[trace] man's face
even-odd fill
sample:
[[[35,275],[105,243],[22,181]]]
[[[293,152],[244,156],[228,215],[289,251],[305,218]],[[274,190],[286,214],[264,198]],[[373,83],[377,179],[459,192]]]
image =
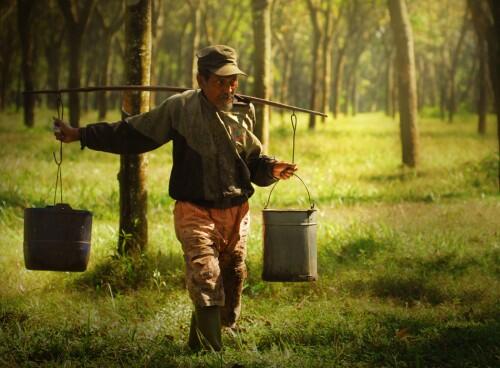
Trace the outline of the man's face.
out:
[[[198,74],[198,82],[206,97],[216,108],[223,111],[227,111],[231,110],[235,93],[238,86],[238,74],[227,76],[219,76],[211,73],[207,81],[204,77]]]

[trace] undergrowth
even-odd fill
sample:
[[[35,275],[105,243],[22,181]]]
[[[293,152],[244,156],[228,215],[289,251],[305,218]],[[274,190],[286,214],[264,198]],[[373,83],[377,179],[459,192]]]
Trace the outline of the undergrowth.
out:
[[[145,253],[132,257],[117,255],[118,192],[116,174],[120,163],[117,156],[84,150],[75,145],[64,145],[63,178],[64,200],[76,208],[90,209],[94,216],[91,257],[88,270],[84,274],[26,271],[23,260],[23,208],[52,204],[56,170],[51,152],[59,149],[50,132],[50,111],[41,110],[34,129],[23,128],[19,113],[0,114],[0,274],[0,366],[11,367],[52,366],[243,367],[492,367],[500,365],[500,310],[499,306],[500,250],[500,204],[498,200],[498,158],[496,136],[491,128],[487,136],[478,137],[474,120],[464,118],[451,125],[429,117],[420,119],[421,145],[420,166],[412,170],[401,167],[398,123],[377,113],[328,121],[312,132],[305,127],[306,117],[300,115],[295,156],[302,177],[318,209],[318,280],[310,283],[271,283],[262,281],[262,220],[260,214],[270,190],[258,188],[251,201],[252,221],[247,261],[249,276],[244,287],[242,314],[238,330],[224,332],[224,353],[193,354],[185,347],[191,306],[184,284],[184,260],[172,225],[173,200],[168,197],[168,178],[171,161],[171,144],[148,154],[149,244]],[[272,208],[308,208],[306,188],[296,179],[277,186],[271,197]],[[274,120],[269,151],[279,159],[291,159],[291,127]],[[95,120],[95,112],[83,118],[87,121]]]

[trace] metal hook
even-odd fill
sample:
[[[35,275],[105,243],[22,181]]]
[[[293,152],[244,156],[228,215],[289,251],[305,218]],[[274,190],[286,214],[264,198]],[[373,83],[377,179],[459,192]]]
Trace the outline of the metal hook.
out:
[[[291,116],[291,121],[293,132],[292,152],[292,164],[294,163],[295,149],[295,142],[297,123],[297,117],[294,110],[293,109]]]
[[[59,167],[62,163],[62,158],[63,160],[62,151],[62,141],[60,142],[59,155],[59,159],[57,159],[56,154],[57,153],[53,151],[53,157],[55,162]]]
[[[60,192],[60,199],[61,203],[63,202],[62,197],[63,197],[62,180],[62,169],[61,165],[63,160],[62,145],[62,141],[60,141],[59,152],[59,157],[60,158],[56,157],[56,152],[53,151],[53,157],[55,162],[57,166],[57,173],[54,194],[54,206],[56,203],[57,191],[59,186]],[[64,108],[61,93],[58,93],[57,100],[57,111],[58,119],[62,121],[64,117]]]

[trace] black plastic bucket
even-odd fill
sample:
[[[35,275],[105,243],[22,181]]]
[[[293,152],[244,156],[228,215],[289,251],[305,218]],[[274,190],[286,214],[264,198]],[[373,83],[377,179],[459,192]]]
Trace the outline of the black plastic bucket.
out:
[[[32,270],[65,271],[76,272],[85,271],[90,257],[91,241],[92,213],[86,210],[74,210],[67,204],[60,203],[53,206],[48,206],[44,208],[25,208],[24,213],[24,252],[25,268]]]

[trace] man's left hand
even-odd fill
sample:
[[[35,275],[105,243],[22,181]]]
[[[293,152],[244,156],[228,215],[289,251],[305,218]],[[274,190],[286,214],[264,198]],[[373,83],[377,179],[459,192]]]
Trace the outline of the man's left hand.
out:
[[[274,164],[272,171],[272,175],[277,179],[287,180],[288,179],[292,176],[293,176],[294,172],[298,170],[297,166],[296,164],[292,164],[285,162],[279,161]]]

